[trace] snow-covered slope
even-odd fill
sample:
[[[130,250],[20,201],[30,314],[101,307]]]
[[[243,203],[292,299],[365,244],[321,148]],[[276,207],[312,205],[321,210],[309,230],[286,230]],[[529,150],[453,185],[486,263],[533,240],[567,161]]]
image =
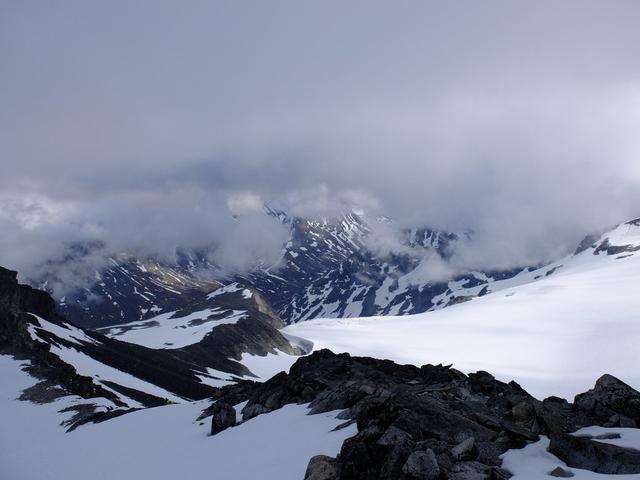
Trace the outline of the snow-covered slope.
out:
[[[89,377],[96,383],[114,394],[121,401],[130,407],[142,407],[143,405],[125,394],[120,387],[144,393],[173,402],[183,402],[185,398],[175,394],[166,389],[137,377],[121,369],[117,368],[95,358],[92,353],[108,347],[102,343],[99,336],[91,337],[84,331],[72,325],[65,323],[58,325],[35,315],[34,323],[29,325],[28,330],[33,340],[44,345],[49,344],[49,351],[65,363],[73,367],[78,375]],[[86,349],[87,344],[95,348]]]
[[[124,341],[154,348],[180,348],[200,342],[213,329],[221,325],[234,325],[240,320],[250,316],[249,310],[255,309],[252,300],[254,292],[235,283],[217,289],[196,300],[186,309],[165,312],[148,319],[97,329],[101,332],[111,337]]]
[[[259,293],[236,282],[195,297],[188,306],[176,311],[164,312],[150,319],[98,329],[111,338],[155,349],[160,349],[187,358],[193,363],[207,368],[205,372],[198,372],[198,376],[205,385],[221,386],[239,379],[265,380],[294,363],[298,355],[308,351],[303,342],[291,341],[277,331],[285,325]]]
[[[226,324],[234,324],[244,316],[245,312],[241,310],[224,310],[217,308],[210,308],[183,316],[178,316],[176,311],[167,312],[145,320],[104,328],[99,330],[127,342],[148,346],[152,348],[179,348],[199,342],[213,327]]]
[[[403,363],[450,363],[464,371],[487,370],[505,380],[515,379],[536,396],[556,395],[570,397],[589,386],[593,379],[607,371],[636,387],[640,386],[640,371],[637,367],[637,346],[640,342],[640,221],[635,220],[621,225],[601,237],[582,251],[537,271],[525,272],[516,286],[502,285],[495,292],[449,308],[412,316],[314,320],[287,327],[284,332],[312,340],[316,347],[391,359]]]
[[[70,417],[72,412],[60,411],[83,401],[78,397],[68,396],[40,405],[17,400],[22,390],[32,386],[36,381],[20,369],[20,362],[0,354],[0,409],[2,421],[0,432],[0,477],[4,480],[43,480],[106,479],[137,480],[141,479],[174,480],[178,478],[213,478],[220,480],[259,478],[285,480],[302,480],[310,457],[320,454],[337,455],[344,439],[356,433],[355,425],[336,431],[331,431],[342,421],[335,418],[336,412],[308,416],[306,405],[288,405],[279,410],[252,419],[214,436],[208,436],[210,422],[195,420],[210,402],[193,402],[137,411],[102,423],[85,425],[67,434],[58,424]]]

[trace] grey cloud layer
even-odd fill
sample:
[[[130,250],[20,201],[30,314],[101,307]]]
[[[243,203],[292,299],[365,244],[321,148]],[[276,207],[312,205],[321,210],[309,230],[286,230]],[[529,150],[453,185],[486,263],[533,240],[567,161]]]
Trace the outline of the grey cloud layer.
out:
[[[139,248],[167,255],[178,245],[218,244],[231,269],[250,267],[256,255],[276,259],[286,231],[254,212],[256,201],[265,201],[303,215],[328,215],[352,204],[394,218],[398,225],[424,225],[475,232],[475,243],[460,257],[465,265],[505,266],[549,258],[567,251],[585,232],[640,214],[640,58],[639,5],[635,2],[418,2],[103,2],[67,2],[63,4],[4,2],[0,8],[0,145],[2,158],[0,263],[26,269],[61,251],[66,241],[101,238],[114,249]],[[242,210],[239,221],[231,218],[234,209]]]

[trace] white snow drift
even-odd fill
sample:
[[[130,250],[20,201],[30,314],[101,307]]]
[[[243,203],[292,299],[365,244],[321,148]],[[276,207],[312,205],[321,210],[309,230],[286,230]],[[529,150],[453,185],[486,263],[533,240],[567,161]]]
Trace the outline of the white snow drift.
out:
[[[64,417],[58,411],[78,401],[78,397],[65,397],[49,404],[39,405],[15,399],[22,389],[35,384],[35,379],[20,370],[20,363],[4,355],[0,356],[0,407],[3,423],[0,433],[0,476],[4,480],[112,480],[137,480],[141,479],[174,480],[178,478],[214,478],[218,480],[229,480],[259,478],[285,480],[300,480],[303,476],[309,459],[317,454],[336,455],[345,439],[355,434],[355,426],[332,431],[342,421],[335,418],[338,411],[310,416],[305,405],[288,405],[272,413],[261,415],[214,436],[208,436],[211,420],[195,421],[202,409],[210,404],[206,401],[159,407],[137,411],[102,423],[85,425],[67,434],[58,424]]]

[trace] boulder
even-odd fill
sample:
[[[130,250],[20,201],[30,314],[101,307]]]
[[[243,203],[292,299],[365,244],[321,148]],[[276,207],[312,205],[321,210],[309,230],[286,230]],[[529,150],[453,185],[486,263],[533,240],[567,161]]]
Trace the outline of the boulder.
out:
[[[475,445],[474,437],[469,437],[455,446],[451,450],[451,455],[454,460],[467,460],[472,459],[473,454]]]
[[[570,478],[574,476],[574,475],[571,471],[564,469],[561,467],[557,467],[550,472],[549,471],[549,476],[555,477],[558,478]]]
[[[304,480],[338,480],[340,477],[340,469],[338,461],[334,458],[323,455],[318,455],[311,458],[309,462],[305,473]]]
[[[610,375],[606,374],[597,380],[594,388],[575,397],[574,404],[575,408],[586,414],[595,421],[606,426],[628,426],[637,427],[640,423],[640,393],[625,383]]]
[[[410,454],[401,470],[407,475],[412,478],[427,480],[434,480],[438,478],[440,474],[440,470],[435,453],[430,449],[422,451],[415,451]]]
[[[464,462],[456,463],[448,475],[449,480],[489,480],[492,474],[492,470],[485,465],[475,461]]]
[[[236,425],[236,411],[232,406],[222,401],[214,403],[211,410],[213,414],[211,425],[211,434],[214,435],[228,428]]]
[[[403,445],[413,443],[413,440],[410,434],[392,425],[387,429],[377,442],[380,445],[384,445],[388,446],[393,445]]]
[[[548,451],[559,458],[569,466],[604,474],[631,474],[640,473],[640,451],[625,448],[610,444],[599,442],[589,438],[567,434],[563,434],[551,438]]]

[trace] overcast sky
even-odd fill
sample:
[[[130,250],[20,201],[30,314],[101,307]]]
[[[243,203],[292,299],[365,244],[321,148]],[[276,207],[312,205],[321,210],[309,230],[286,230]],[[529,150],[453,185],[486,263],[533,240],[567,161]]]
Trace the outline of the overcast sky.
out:
[[[635,1],[428,2],[286,1],[42,1],[0,0],[0,265],[26,270],[61,251],[70,240],[101,238],[113,249],[140,248],[167,254],[178,245],[195,246],[215,241],[232,267],[242,268],[254,256],[275,256],[287,232],[254,212],[264,201],[302,215],[328,215],[353,204],[394,218],[397,224],[475,231],[476,243],[468,262],[495,265],[518,264],[560,256],[587,232],[640,214],[640,3]]]

